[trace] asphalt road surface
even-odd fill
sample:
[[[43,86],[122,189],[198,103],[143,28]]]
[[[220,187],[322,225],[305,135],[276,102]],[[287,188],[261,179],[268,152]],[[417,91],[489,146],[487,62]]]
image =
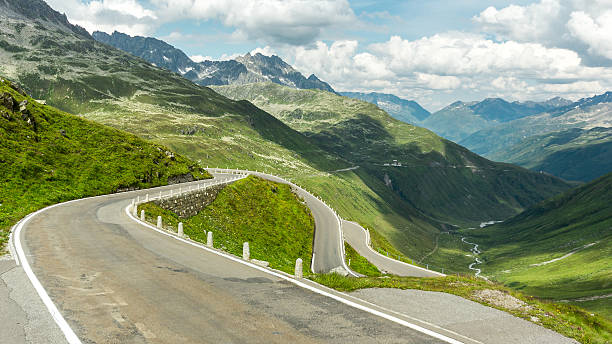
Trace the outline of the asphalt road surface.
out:
[[[438,277],[444,275],[434,271],[428,270],[392,259],[384,256],[372,250],[368,245],[366,232],[361,226],[353,222],[343,220],[342,225],[344,236],[347,241],[358,253],[380,269],[392,274],[403,276],[428,277]]]
[[[348,269],[344,260],[343,243],[340,231],[338,218],[330,207],[326,206],[323,202],[299,187],[279,177],[262,173],[250,172],[249,173],[265,179],[280,183],[289,184],[293,187],[295,193],[304,199],[307,205],[310,209],[315,221],[315,236],[313,246],[314,259],[313,264],[313,270],[317,273],[325,273],[329,272],[333,269],[340,267],[347,271]],[[216,170],[210,169],[211,173]]]
[[[437,343],[441,341],[423,333],[300,287],[283,279],[163,235],[131,220],[124,210],[136,196],[155,195],[161,190],[168,191],[177,185],[150,190],[109,195],[63,204],[47,210],[31,218],[21,232],[22,246],[35,274],[67,322],[84,343],[308,343],[324,342],[345,343]]]

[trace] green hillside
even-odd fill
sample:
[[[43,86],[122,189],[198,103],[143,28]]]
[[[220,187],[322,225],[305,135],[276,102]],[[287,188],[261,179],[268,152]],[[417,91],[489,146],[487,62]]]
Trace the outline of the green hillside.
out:
[[[395,120],[373,105],[323,92],[315,92],[311,99],[302,99],[306,93],[286,94],[304,103],[305,116],[315,116],[320,125],[314,133],[305,128],[314,123],[278,117],[278,111],[264,105],[276,118],[246,101],[231,100],[207,88],[196,85],[176,74],[156,68],[145,61],[98,42],[70,26],[30,19],[11,18],[0,21],[8,49],[0,48],[1,70],[24,85],[37,98],[95,121],[124,130],[166,146],[204,166],[233,167],[270,172],[299,183],[334,206],[344,218],[356,220],[378,231],[409,257],[419,259],[433,249],[440,230],[452,224],[472,223],[511,216],[528,206],[567,188],[566,184],[556,179],[525,171],[509,165],[492,163],[427,131]],[[383,166],[394,159],[404,162],[404,167]],[[279,101],[271,104],[293,110],[290,98],[287,105]],[[346,171],[355,164],[362,167]],[[334,111],[327,111],[327,101]]]
[[[0,251],[6,240],[10,226],[29,213],[45,206],[63,201],[135,188],[140,188],[164,185],[176,178],[191,180],[209,177],[208,173],[190,161],[162,146],[149,143],[135,136],[60,111],[52,107],[40,104],[22,93],[8,81],[1,80],[0,88]],[[27,101],[24,107],[20,107],[23,101]]]
[[[496,161],[504,161],[517,164],[535,171],[543,171],[567,180],[580,181],[589,181],[608,173],[612,171],[612,128],[604,128],[599,127],[587,130],[577,128],[529,137],[519,143],[504,150],[491,154],[490,158]]]
[[[612,173],[590,183],[541,203],[514,217],[503,223],[467,232],[474,242],[481,244],[485,262],[482,266],[484,275],[489,276],[525,293],[557,300],[569,300],[586,308],[600,312],[612,319],[612,243]],[[608,297],[581,302],[581,298],[608,295]]]
[[[314,221],[309,209],[298,196],[292,193],[290,185],[277,183],[250,176],[224,187],[211,204],[194,216],[187,218],[183,218],[152,203],[147,203],[139,206],[139,211],[144,208],[148,221],[154,224],[159,214],[163,216],[165,225],[176,229],[179,221],[184,223],[184,233],[194,240],[206,243],[207,232],[212,231],[214,246],[241,257],[244,242],[249,242],[251,258],[270,262],[271,267],[293,274],[296,259],[301,258],[304,262],[303,269],[306,274],[310,271],[314,230]]]
[[[385,188],[426,216],[451,224],[473,223],[486,219],[502,219],[515,214],[527,206],[568,188],[564,182],[544,175],[533,173],[511,165],[495,163],[482,158],[462,147],[440,137],[428,130],[407,124],[393,118],[373,104],[317,90],[299,90],[268,83],[264,84],[236,85],[215,87],[217,91],[233,99],[247,99],[318,143],[321,148],[336,154],[359,166],[358,175],[366,174],[386,184]],[[402,166],[391,166],[395,159]],[[370,182],[364,177],[364,182]]]

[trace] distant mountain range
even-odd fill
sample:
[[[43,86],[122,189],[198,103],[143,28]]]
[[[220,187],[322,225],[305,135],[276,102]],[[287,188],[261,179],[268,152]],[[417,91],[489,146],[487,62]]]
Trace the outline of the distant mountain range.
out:
[[[391,94],[379,93],[373,92],[369,93],[351,92],[340,92],[341,95],[369,102],[376,105],[388,113],[395,118],[404,122],[412,124],[418,124],[429,117],[431,113],[425,109],[415,101],[403,99]]]
[[[452,141],[459,142],[471,134],[480,130],[517,119],[548,111],[571,104],[571,101],[557,97],[543,102],[509,102],[500,98],[488,98],[478,102],[464,102],[458,101],[434,113],[419,124]]]
[[[600,132],[583,133],[563,146],[542,144],[549,141],[554,142],[560,137],[573,137],[577,132],[563,132],[575,128],[587,131],[597,126],[610,127],[610,122],[607,110],[600,108],[585,112],[584,109],[607,103],[612,100],[612,94],[608,93],[595,97],[582,99],[576,102],[557,97],[544,101],[509,102],[500,98],[488,98],[481,101],[467,102],[458,101],[432,114],[415,101],[403,99],[391,94],[377,93],[341,92],[343,96],[366,101],[379,107],[400,121],[427,128],[452,141],[460,143],[475,152],[493,160],[514,163],[538,171],[544,171],[569,180],[587,181],[610,171],[607,161],[607,136],[599,137]],[[241,85],[268,82],[297,89],[316,89],[336,93],[330,86],[313,75],[307,78],[277,56],[265,56],[261,54],[247,54],[228,61],[212,61],[194,62],[182,51],[163,41],[149,37],[133,37],[116,31],[111,35],[101,32],[93,32],[94,39],[139,57],[151,64],[178,74],[198,84],[206,86]]]
[[[307,78],[277,56],[265,56],[259,53],[252,55],[248,53],[233,60],[221,61],[210,61],[194,62],[182,51],[163,41],[149,37],[131,36],[114,31],[112,35],[97,31],[92,34],[97,41],[107,44],[144,59],[158,67],[172,71],[181,75],[197,84],[205,86],[214,85],[244,84],[258,82],[271,82],[290,87],[304,89],[319,89],[331,92],[335,92],[330,85],[320,80],[313,74]]]

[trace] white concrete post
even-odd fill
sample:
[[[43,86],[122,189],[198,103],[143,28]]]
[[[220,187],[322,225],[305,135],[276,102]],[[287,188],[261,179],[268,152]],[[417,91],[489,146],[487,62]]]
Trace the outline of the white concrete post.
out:
[[[136,201],[138,203],[140,201],[140,197],[138,194]]]
[[[161,230],[162,226],[162,216],[158,216],[157,219],[157,228],[160,228]]]
[[[243,258],[244,260],[248,260],[250,259],[250,255],[249,244],[248,242],[244,242],[243,245]]]
[[[162,198],[162,191],[160,191],[159,196],[159,200],[163,199]]]
[[[149,200],[149,196],[147,193],[145,197],[145,202],[148,202]]]
[[[213,247],[213,235],[212,231],[209,231],[207,234],[207,241],[206,245],[209,247]]]
[[[295,278],[299,279],[303,278],[303,271],[302,264],[302,260],[303,259],[299,258],[296,260],[295,269]]]
[[[132,213],[134,217],[137,217],[137,204],[133,199],[132,204]]]
[[[182,187],[179,187],[179,195],[183,194],[182,193]]]
[[[170,193],[170,197],[174,196],[173,195],[173,191],[171,188]]]
[[[179,222],[178,227],[178,235],[179,237],[183,237],[184,236],[183,223],[181,222]]]
[[[145,210],[141,210],[140,219],[141,221],[145,221]]]

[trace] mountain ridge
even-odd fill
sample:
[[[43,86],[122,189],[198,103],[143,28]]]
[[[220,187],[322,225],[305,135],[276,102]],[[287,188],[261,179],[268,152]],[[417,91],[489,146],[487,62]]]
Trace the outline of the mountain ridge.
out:
[[[213,61],[207,60],[200,62],[193,61],[181,50],[163,41],[152,37],[132,36],[115,31],[110,35],[103,32],[97,31],[93,33],[93,38],[100,42],[107,44],[144,59],[158,67],[167,69],[181,75],[197,84],[204,86],[217,85],[238,84],[269,81],[291,87],[308,89],[315,88],[335,92],[330,85],[320,80],[313,74],[307,78],[276,55],[266,56],[259,53],[251,54],[249,53],[227,61]]]
[[[373,92],[366,93],[358,92],[350,92],[341,92],[338,94],[356,99],[367,101],[379,107],[384,110],[392,116],[397,119],[410,124],[417,124],[431,115],[432,114],[414,100],[407,100],[396,96],[392,94]]]

